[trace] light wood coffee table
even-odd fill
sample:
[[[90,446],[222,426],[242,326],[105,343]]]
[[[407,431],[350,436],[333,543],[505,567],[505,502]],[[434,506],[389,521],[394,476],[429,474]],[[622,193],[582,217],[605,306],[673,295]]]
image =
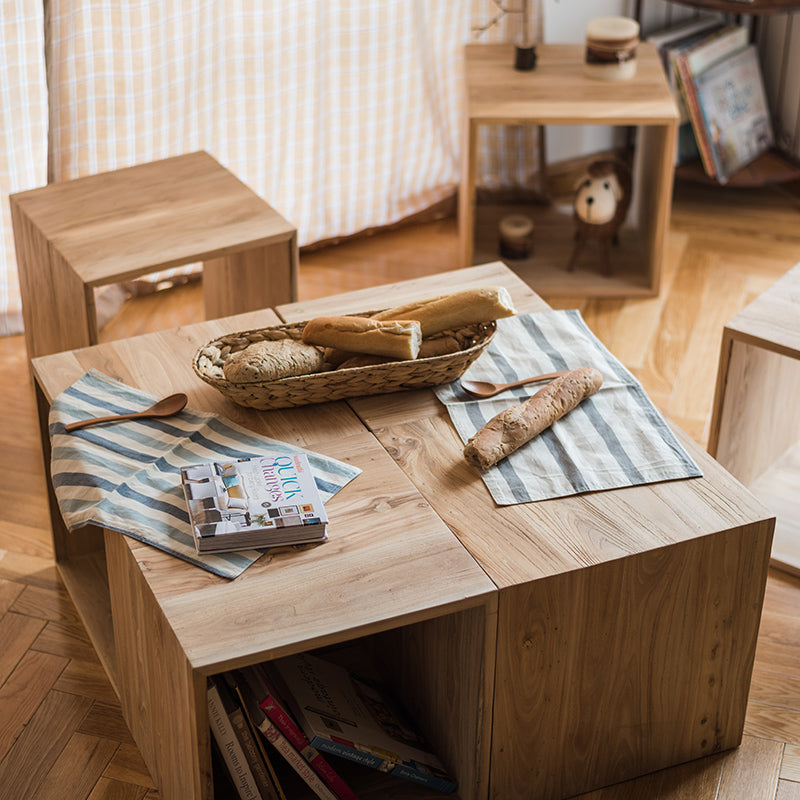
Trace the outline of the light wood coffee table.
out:
[[[704,477],[497,509],[479,478],[461,458],[461,446],[444,408],[428,389],[279,411],[257,412],[236,406],[194,376],[190,361],[197,347],[222,333],[270,324],[278,316],[265,310],[33,360],[43,423],[52,398],[92,367],[158,395],[186,390],[192,406],[216,412],[255,430],[354,463],[365,471],[330,501],[331,539],[318,548],[267,555],[234,581],[225,581],[124,536],[98,530],[66,535],[57,512],[52,513],[58,566],[121,698],[129,725],[165,800],[210,797],[209,733],[205,703],[206,677],[224,670],[326,645],[359,641],[386,665],[390,679],[458,781],[461,800],[561,798],[738,745],[741,737],[774,521],[752,496],[685,436],[681,440],[704,471]],[[364,311],[471,285],[506,285],[521,312],[546,308],[542,300],[501,264],[492,264],[276,309],[281,318],[297,321],[319,313]],[[362,799],[433,797],[421,787],[367,770],[347,774]]]

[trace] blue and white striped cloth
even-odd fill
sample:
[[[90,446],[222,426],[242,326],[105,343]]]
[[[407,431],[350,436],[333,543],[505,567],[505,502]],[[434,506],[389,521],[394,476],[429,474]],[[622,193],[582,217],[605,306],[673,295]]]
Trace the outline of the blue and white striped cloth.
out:
[[[508,505],[662,481],[702,476],[699,467],[682,447],[635,377],[611,354],[586,325],[578,310],[551,310],[499,320],[497,334],[483,355],[465,372],[464,379],[510,382],[534,375],[584,366],[596,367],[605,378],[600,390],[528,443],[490,469],[480,473],[497,505]],[[499,412],[534,395],[545,384],[534,384],[479,401],[464,391],[458,381],[435,388],[437,396],[446,406],[454,425],[464,443]]]
[[[227,458],[250,457],[266,453],[307,453],[321,497],[326,502],[362,471],[350,465],[255,433],[215,415],[186,409],[176,416],[162,419],[146,419],[91,427],[65,434],[64,424],[91,417],[138,411],[149,407],[157,398],[91,370],[53,400],[48,427],[52,444],[51,474],[57,500],[67,528],[71,531],[90,523],[124,533],[226,578],[236,578],[264,552],[256,550],[199,556],[195,551],[179,474],[180,467]]]

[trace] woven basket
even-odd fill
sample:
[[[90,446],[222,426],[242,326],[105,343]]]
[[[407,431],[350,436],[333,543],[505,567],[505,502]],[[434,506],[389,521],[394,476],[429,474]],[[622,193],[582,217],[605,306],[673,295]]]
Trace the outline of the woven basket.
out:
[[[299,340],[306,322],[294,323],[229,334],[208,343],[198,350],[193,360],[194,371],[204,381],[238,404],[250,408],[265,410],[326,402],[347,398],[429,387],[450,382],[460,377],[485,349],[495,333],[496,323],[490,322],[467,326],[455,331],[445,331],[436,336],[455,336],[463,349],[445,355],[359,367],[345,368],[257,383],[235,383],[224,378],[223,367],[227,358],[255,342],[288,338]],[[366,312],[357,316],[369,316],[377,312]]]

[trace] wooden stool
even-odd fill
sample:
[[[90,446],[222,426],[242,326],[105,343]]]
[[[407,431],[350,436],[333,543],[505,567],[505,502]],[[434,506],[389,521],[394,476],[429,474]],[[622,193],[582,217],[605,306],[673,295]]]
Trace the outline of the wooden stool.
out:
[[[10,195],[28,358],[93,345],[99,341],[93,289],[182,265],[203,261],[203,292],[206,318],[212,319],[297,301],[298,257],[296,229],[209,154],[198,152],[51,185]]]

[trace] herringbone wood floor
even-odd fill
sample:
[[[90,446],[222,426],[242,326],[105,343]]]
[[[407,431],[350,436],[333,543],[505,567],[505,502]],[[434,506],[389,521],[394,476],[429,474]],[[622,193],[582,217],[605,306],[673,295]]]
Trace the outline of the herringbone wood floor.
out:
[[[0,487],[0,799],[83,800],[135,799],[159,797],[121,716],[120,707],[54,568],[50,549],[44,473],[39,447],[33,395],[21,337],[0,339],[2,372],[0,438],[6,475]],[[701,443],[705,443],[721,333],[724,323],[800,259],[800,189],[777,188],[753,191],[677,186],[661,294],[655,299],[587,301],[575,298],[548,298],[555,307],[578,307],[594,331],[640,379],[658,406]],[[583,800],[800,800],[800,581],[775,571],[769,579],[743,745],[737,750],[596,792]],[[449,218],[379,234],[304,254],[301,260],[301,297],[313,297],[458,267],[455,220]],[[130,301],[103,331],[105,340],[198,320],[203,305],[197,284]]]

